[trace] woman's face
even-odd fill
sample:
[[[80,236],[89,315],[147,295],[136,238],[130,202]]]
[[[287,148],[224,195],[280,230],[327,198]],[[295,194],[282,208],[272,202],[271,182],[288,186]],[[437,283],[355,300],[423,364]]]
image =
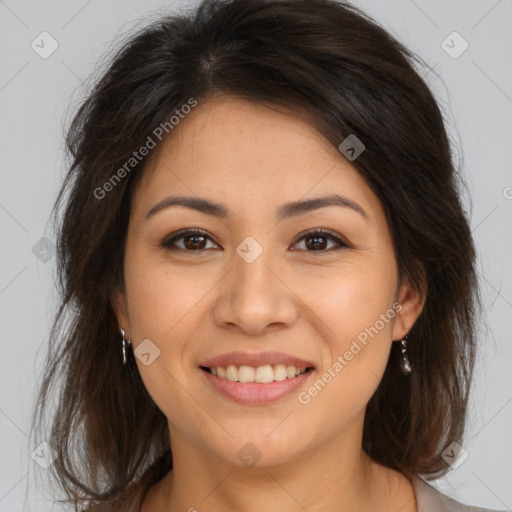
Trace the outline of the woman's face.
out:
[[[151,397],[168,419],[173,452],[183,445],[215,460],[240,465],[260,458],[259,465],[287,462],[322,446],[359,445],[366,405],[378,386],[387,362],[392,342],[405,336],[423,307],[417,294],[397,281],[396,261],[382,204],[345,157],[311,126],[297,119],[253,103],[219,97],[199,105],[186,116],[152,156],[145,175],[134,195],[128,231],[124,270],[126,291],[118,296],[116,308],[119,323],[131,338],[139,372]],[[190,205],[164,205],[148,215],[154,207],[171,196],[189,198]],[[236,382],[222,377],[222,370],[205,371],[201,366],[226,367],[231,362],[236,366],[226,371],[231,378],[264,382]],[[327,206],[308,201],[337,195],[346,199]],[[205,234],[180,236],[172,242],[173,234],[184,229],[201,229]],[[293,378],[293,367],[310,366],[315,368]],[[212,202],[220,208],[194,208],[192,203]],[[308,234],[316,228],[326,230],[328,234]],[[210,361],[223,355],[223,361]]]

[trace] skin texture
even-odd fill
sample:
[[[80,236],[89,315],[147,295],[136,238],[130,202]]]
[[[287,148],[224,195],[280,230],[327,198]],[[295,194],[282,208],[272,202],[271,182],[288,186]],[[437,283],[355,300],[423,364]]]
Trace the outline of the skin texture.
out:
[[[199,104],[154,151],[145,174],[133,197],[125,257],[125,291],[117,294],[115,309],[120,328],[126,329],[134,350],[147,338],[160,349],[160,355],[147,367],[136,357],[139,372],[150,395],[168,419],[174,469],[148,491],[141,512],[200,510],[205,511],[281,511],[370,510],[415,512],[416,505],[411,484],[403,475],[371,461],[360,447],[366,405],[383,377],[392,341],[405,337],[423,308],[422,296],[397,280],[396,259],[382,205],[348,160],[317,131],[297,118],[254,103],[222,97]],[[361,332],[372,325],[398,301],[402,308],[306,406],[298,402],[296,392],[274,403],[260,406],[240,404],[216,394],[198,368],[200,361],[235,350],[257,351],[278,350],[313,362],[316,370],[299,391],[306,390],[346,351]],[[277,222],[276,210],[283,203],[335,193],[351,198],[367,212],[368,220],[348,207],[329,206]],[[223,204],[233,213],[223,220],[179,205],[164,209],[145,221],[144,216],[154,205],[169,195],[200,196]],[[159,243],[182,228],[200,228],[210,235],[205,250],[183,249],[186,238],[176,242],[182,251],[160,248]],[[351,245],[332,252],[335,242],[320,239],[321,250],[308,247],[304,232],[323,227]],[[264,249],[252,264],[240,257],[235,248],[249,235]],[[250,441],[262,455],[256,466],[246,467],[236,453]]]

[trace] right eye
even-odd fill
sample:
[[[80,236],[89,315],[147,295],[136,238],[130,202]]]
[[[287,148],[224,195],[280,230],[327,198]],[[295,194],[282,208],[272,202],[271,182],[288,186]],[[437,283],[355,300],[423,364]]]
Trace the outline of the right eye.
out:
[[[159,245],[164,249],[173,251],[178,250],[189,252],[198,252],[210,249],[213,247],[206,247],[207,240],[212,240],[208,233],[202,230],[195,228],[194,229],[188,228],[177,232],[164,239]],[[219,246],[215,244],[214,248]],[[183,241],[180,246],[180,241]]]

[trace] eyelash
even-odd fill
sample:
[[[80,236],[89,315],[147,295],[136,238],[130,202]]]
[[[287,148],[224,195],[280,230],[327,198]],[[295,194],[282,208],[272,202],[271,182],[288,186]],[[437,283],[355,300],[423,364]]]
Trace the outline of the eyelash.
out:
[[[316,236],[325,238],[336,243],[339,247],[319,250],[314,250],[300,249],[313,254],[323,254],[331,252],[335,252],[344,249],[352,248],[349,244],[328,230],[321,228],[315,228],[303,234],[302,234],[294,244],[295,245],[304,239],[311,238]],[[207,232],[198,228],[186,228],[175,233],[169,238],[164,239],[159,245],[163,248],[170,251],[180,251],[200,253],[209,249],[190,250],[179,247],[173,246],[175,242],[184,238],[187,236],[202,236],[213,241]]]

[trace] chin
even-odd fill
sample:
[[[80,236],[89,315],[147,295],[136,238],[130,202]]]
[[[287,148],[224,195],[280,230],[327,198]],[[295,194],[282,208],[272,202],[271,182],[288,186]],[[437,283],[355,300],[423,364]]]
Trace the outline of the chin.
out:
[[[299,456],[302,450],[298,451],[298,447],[304,446],[310,444],[304,439],[294,437],[285,432],[280,435],[274,435],[267,437],[268,433],[264,432],[259,432],[258,434],[238,435],[233,439],[230,438],[229,444],[225,442],[219,445],[219,439],[212,440],[211,451],[228,464],[244,468],[268,468],[289,463]]]

